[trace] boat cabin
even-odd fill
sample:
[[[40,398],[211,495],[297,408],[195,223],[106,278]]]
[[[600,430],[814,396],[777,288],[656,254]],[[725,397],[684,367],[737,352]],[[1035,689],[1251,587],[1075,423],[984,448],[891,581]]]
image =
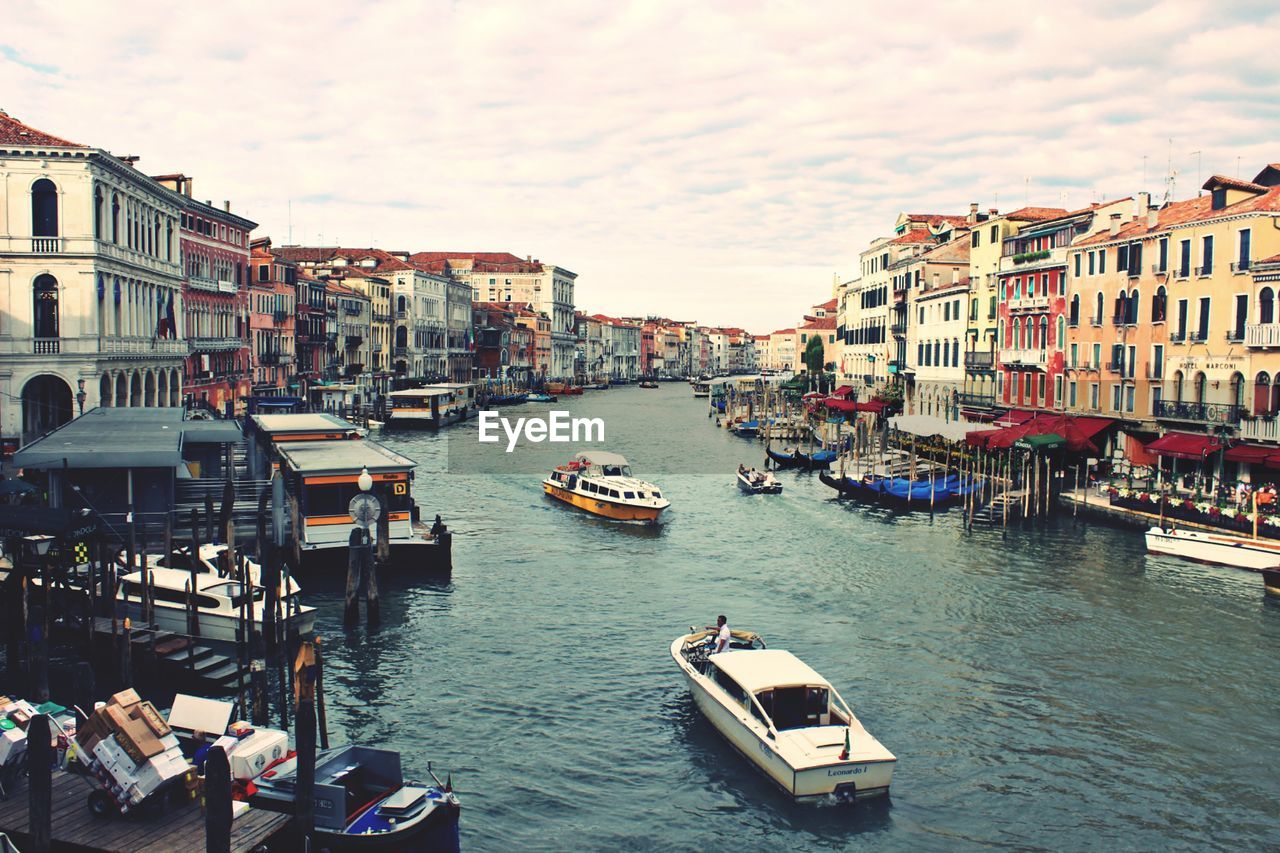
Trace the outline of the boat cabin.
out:
[[[346,547],[354,523],[349,513],[349,503],[360,491],[358,479],[362,469],[367,469],[373,480],[371,492],[382,497],[388,514],[391,540],[411,538],[413,506],[411,487],[415,462],[370,440],[338,441],[289,441],[278,446],[279,463],[291,504],[296,505],[295,528],[298,545],[304,551],[325,548]]]
[[[360,436],[356,426],[333,415],[320,413],[282,414],[256,415],[246,419],[247,457],[251,479],[268,480],[279,465],[279,448],[284,445],[301,442],[357,440]]]
[[[766,726],[778,731],[826,726],[848,726],[852,715],[840,697],[823,677],[788,651],[773,649],[759,649],[711,655],[708,660],[712,667],[711,677],[727,693]]]

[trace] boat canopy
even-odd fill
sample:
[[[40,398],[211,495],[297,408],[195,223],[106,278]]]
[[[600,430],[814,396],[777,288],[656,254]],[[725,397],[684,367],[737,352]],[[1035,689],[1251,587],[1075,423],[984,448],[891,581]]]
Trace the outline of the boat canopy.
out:
[[[304,474],[346,474],[367,468],[370,474],[409,471],[416,467],[415,462],[371,440],[341,442],[327,441],[307,441],[290,443],[279,448],[279,454],[283,463],[291,470]]]
[[[625,457],[619,454],[602,451],[584,451],[575,454],[574,460],[589,465],[598,465],[602,467],[611,466],[628,466],[629,464]]]
[[[785,687],[808,686],[818,686],[830,688],[829,682],[789,651],[774,649],[761,649],[727,652],[715,655],[711,659],[718,669],[730,677],[742,688],[753,694],[763,690]]]
[[[266,414],[253,416],[252,421],[257,430],[268,437],[277,437],[295,434],[324,434],[340,432],[346,435],[354,435],[357,429],[354,425],[333,415],[322,413],[305,413],[301,414]]]
[[[392,399],[405,399],[438,397],[447,395],[453,392],[445,388],[432,386],[426,388],[408,389],[390,392],[387,396]]]

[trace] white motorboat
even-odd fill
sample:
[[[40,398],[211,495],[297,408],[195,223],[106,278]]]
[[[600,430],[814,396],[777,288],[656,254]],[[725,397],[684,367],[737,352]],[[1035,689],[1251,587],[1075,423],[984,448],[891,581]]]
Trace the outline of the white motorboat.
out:
[[[189,547],[182,546],[169,555],[159,554],[136,555],[134,568],[141,569],[145,563],[146,567],[178,569],[189,573],[193,567]],[[206,543],[200,546],[194,568],[197,573],[207,573],[225,579],[234,579],[223,570],[224,555],[227,550],[226,544]],[[247,556],[243,558],[249,581],[253,586],[262,586],[262,566]],[[281,577],[278,595],[282,598],[300,593],[300,587],[291,574],[286,584],[285,579]],[[118,559],[120,565],[124,566],[128,560],[122,551]]]
[[[730,651],[709,655],[715,631],[697,631],[675,638],[670,647],[671,655],[683,672],[696,705],[736,749],[797,801],[831,798],[845,800],[888,794],[896,757],[867,732],[831,684],[787,650],[765,649],[763,640],[752,632],[734,631]]]
[[[759,471],[753,468],[747,468],[740,464],[737,473],[738,486],[741,491],[751,494],[780,494],[784,488],[771,471]]]
[[[545,494],[593,514],[614,520],[656,522],[660,515],[670,504],[657,485],[635,478],[625,457],[617,454],[600,451],[577,452],[571,462],[556,468],[543,481]]]
[[[1280,542],[1267,539],[1257,539],[1191,530],[1165,529],[1157,526],[1150,529],[1145,533],[1147,552],[1175,556],[1199,562],[1216,564],[1257,571],[1280,568]]]
[[[254,630],[261,631],[265,610],[265,592],[261,586],[242,587],[239,582],[208,573],[187,571],[173,568],[147,569],[154,592],[154,622],[159,629],[177,634],[188,634],[187,607],[188,586],[195,577],[194,604],[197,610],[198,636],[204,639],[223,642],[235,642],[242,604],[249,603],[249,618],[254,624]],[[138,622],[142,614],[143,571],[136,571],[120,577],[116,600],[126,604],[128,616]],[[314,630],[316,607],[291,604],[286,623],[291,631],[306,634]],[[245,602],[246,593],[251,599]]]

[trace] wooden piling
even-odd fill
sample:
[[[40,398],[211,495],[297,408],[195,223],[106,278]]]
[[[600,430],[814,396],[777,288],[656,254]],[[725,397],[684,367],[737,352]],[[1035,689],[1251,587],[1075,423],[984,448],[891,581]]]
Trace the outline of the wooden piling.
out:
[[[362,553],[364,549],[363,538],[363,531],[359,528],[353,528],[349,536],[348,551],[348,568],[345,594],[344,615],[344,625],[349,628],[355,626],[359,617],[358,595],[362,563]]]
[[[120,659],[120,668],[119,679],[122,687],[127,688],[132,686],[132,662],[131,658],[132,638],[131,620],[127,615],[123,621],[122,630],[120,636],[120,645],[119,649]]]
[[[305,849],[309,849],[314,829],[314,793],[316,750],[316,717],[312,700],[304,699],[299,702],[296,710],[297,724],[295,739],[297,757],[294,811],[295,821]]]
[[[211,543],[215,542],[214,500],[211,492],[206,492],[204,498],[204,517],[205,527],[203,541]]]
[[[222,747],[214,746],[208,752],[205,764],[205,777],[204,782],[206,849],[207,853],[229,853],[231,846],[232,805],[231,776],[228,758]]]
[[[329,750],[329,740],[327,724],[327,715],[323,687],[323,653],[322,638],[318,636],[314,639],[315,671],[315,699],[318,722],[318,730],[321,750]]]
[[[39,853],[48,853],[51,849],[52,819],[52,768],[54,757],[51,742],[52,730],[49,717],[44,714],[37,714],[29,721],[27,729],[27,762],[29,797],[29,823],[30,849]]]

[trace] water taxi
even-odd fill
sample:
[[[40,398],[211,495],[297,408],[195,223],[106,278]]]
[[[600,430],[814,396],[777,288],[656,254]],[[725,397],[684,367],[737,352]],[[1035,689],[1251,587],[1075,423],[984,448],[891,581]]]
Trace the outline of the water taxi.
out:
[[[188,589],[194,577],[195,582],[194,599],[198,622],[198,636],[207,640],[232,643],[236,640],[242,605],[249,604],[248,616],[257,631],[261,631],[265,610],[265,589],[251,584],[243,587],[239,582],[212,574],[169,568],[154,568],[147,571],[148,581],[154,591],[154,622],[159,629],[177,634],[189,634],[187,615]],[[142,617],[143,571],[135,571],[121,577],[115,600],[125,605],[128,615],[136,621]],[[287,621],[289,628],[303,634],[310,633],[314,627],[316,607],[294,605]]]
[[[476,390],[474,384],[448,383],[391,392],[388,396],[389,406],[385,427],[431,428],[436,429],[471,417],[476,410]]]
[[[662,496],[659,486],[633,478],[628,461],[621,455],[599,451],[577,452],[571,462],[556,468],[543,482],[545,494],[596,515],[617,520],[654,522],[671,503]]]
[[[652,378],[644,378],[638,383],[638,387],[644,389],[656,389],[659,387],[656,379]]]
[[[545,389],[548,393],[555,395],[580,395],[584,392],[582,386],[576,386],[570,383],[557,381],[547,382]]]
[[[710,381],[700,379],[691,382],[693,398],[704,398],[709,396],[710,392]]]
[[[1175,556],[1194,561],[1257,571],[1280,568],[1280,541],[1210,533],[1193,530],[1166,529],[1156,526],[1146,531],[1145,537],[1147,552]]]
[[[669,653],[684,674],[695,703],[715,728],[747,759],[795,800],[847,800],[888,794],[896,757],[867,732],[832,685],[789,651],[765,648],[764,640],[752,632],[733,631],[730,650],[711,655],[715,631],[692,631],[673,640]]]

